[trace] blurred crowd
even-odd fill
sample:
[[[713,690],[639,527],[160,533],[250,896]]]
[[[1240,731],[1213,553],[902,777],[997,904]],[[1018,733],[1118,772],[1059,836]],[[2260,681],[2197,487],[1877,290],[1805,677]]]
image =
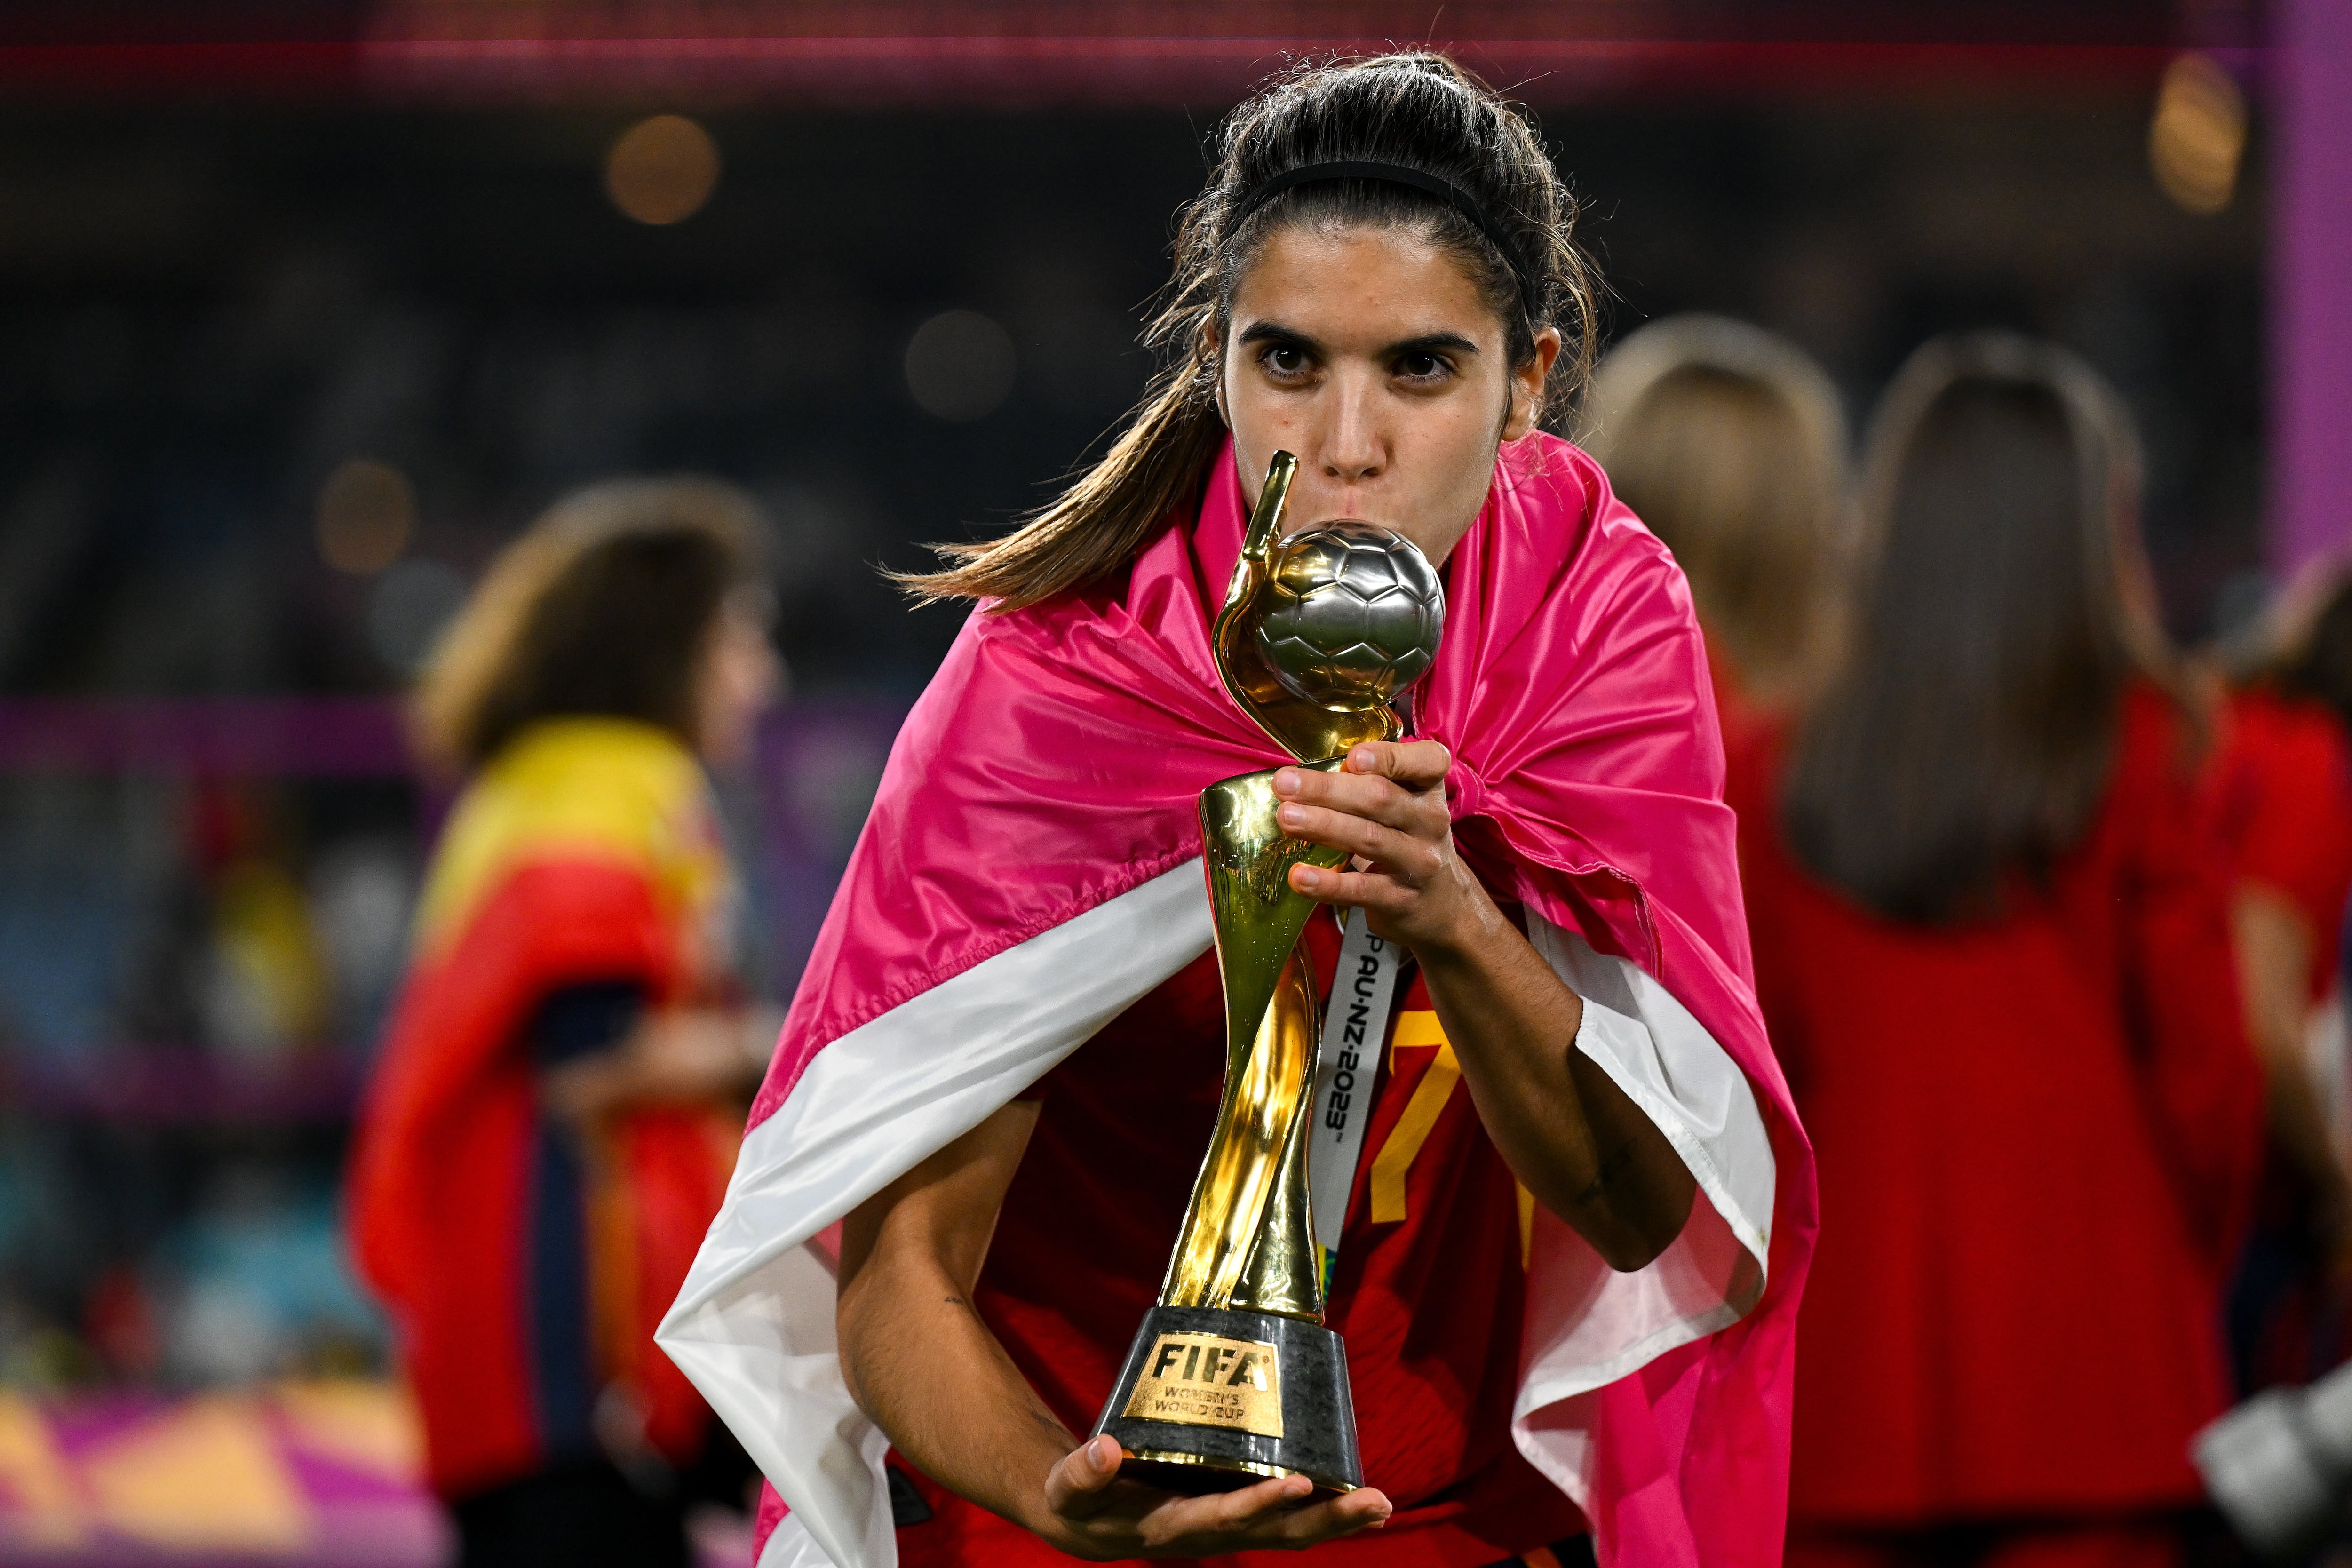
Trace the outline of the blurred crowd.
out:
[[[1790,343],[1727,319],[1684,317],[1645,326],[1601,368],[1584,437],[1622,493],[1683,563],[1712,655],[1761,1003],[1819,1157],[1823,1232],[1801,1318],[1790,1560],[1799,1564],[2179,1563],[2196,1533],[2192,1437],[2234,1399],[2274,1383],[2302,1384],[2342,1360],[2352,1292],[2341,934],[2352,867],[2352,588],[2336,564],[2312,570],[2234,645],[2188,651],[2165,636],[2139,532],[2140,445],[2121,401],[2092,369],[2059,346],[2004,332],[1948,335],[1917,349],[1877,401],[1855,460],[1828,379]]]

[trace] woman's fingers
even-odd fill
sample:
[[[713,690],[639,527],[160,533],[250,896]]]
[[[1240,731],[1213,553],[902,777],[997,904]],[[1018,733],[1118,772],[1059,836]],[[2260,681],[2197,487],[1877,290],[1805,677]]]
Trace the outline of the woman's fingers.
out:
[[[1170,1531],[1166,1544],[1193,1537],[1218,1537],[1243,1534],[1297,1506],[1313,1493],[1313,1484],[1303,1476],[1271,1479],[1229,1492],[1206,1494],[1167,1508],[1162,1526]]]
[[[1382,1493],[1366,1488],[1305,1509],[1296,1510],[1275,1521],[1273,1537],[1286,1546],[1305,1547],[1360,1530],[1385,1525],[1393,1507]]]
[[[1283,801],[1278,813],[1295,805],[1337,812],[1379,824],[1421,838],[1436,839],[1451,835],[1450,815],[1442,795],[1412,793],[1389,779],[1371,775],[1329,774],[1297,769],[1290,775],[1298,782],[1294,789],[1276,788]],[[1287,829],[1288,817],[1279,817]]]
[[[1343,871],[1295,864],[1287,873],[1290,888],[1320,902],[1364,909],[1369,914],[1410,920],[1419,894],[1436,885],[1452,852],[1451,822],[1442,786],[1452,760],[1444,745],[1435,742],[1372,742],[1351,751],[1340,773],[1290,768],[1278,770],[1273,782],[1280,798],[1276,821],[1286,837],[1342,850],[1359,868]]]
[[[1351,749],[1344,767],[1349,774],[1385,776],[1410,790],[1425,791],[1441,785],[1453,764],[1450,750],[1436,741],[1365,742]]]
[[[1351,908],[1360,908],[1374,915],[1402,914],[1410,908],[1416,892],[1387,873],[1377,871],[1337,871],[1297,863],[1290,868],[1290,885],[1294,889],[1319,902]]]
[[[1408,830],[1425,820],[1442,820],[1429,811],[1428,803],[1390,780],[1380,776],[1327,773],[1291,768],[1278,773],[1275,782],[1276,794],[1287,802],[1340,811]]]
[[[1437,856],[1435,847],[1421,837],[1349,812],[1288,802],[1279,808],[1276,819],[1284,833],[1293,838],[1325,845],[1401,871],[1412,879],[1424,878],[1434,871]]]
[[[1045,1501],[1054,1513],[1070,1521],[1084,1521],[1101,1511],[1110,1501],[1109,1489],[1118,1477],[1122,1456],[1117,1440],[1106,1433],[1090,1439],[1064,1457],[1048,1474],[1045,1489]]]
[[[1301,1478],[1292,1478],[1297,1484],[1290,1494],[1271,1507],[1256,1507],[1247,1517],[1226,1529],[1232,1539],[1219,1545],[1219,1552],[1265,1546],[1303,1548],[1369,1527],[1384,1524],[1392,1509],[1383,1494],[1365,1489],[1313,1504],[1304,1503],[1313,1490]]]
[[[1417,839],[1434,842],[1451,837],[1451,814],[1441,788],[1419,788],[1378,773],[1326,773],[1303,769],[1283,769],[1275,776],[1275,789],[1283,801],[1277,819],[1293,837],[1317,837],[1297,829],[1304,820],[1294,808],[1319,809],[1381,825]],[[1442,755],[1444,749],[1432,742],[1426,744]],[[1442,782],[1441,769],[1434,775]]]
[[[1383,1494],[1367,1489],[1310,1505],[1313,1485],[1301,1476],[1262,1482],[1233,1492],[1184,1500],[1155,1510],[1143,1532],[1148,1545],[1155,1549],[1185,1548],[1213,1555],[1258,1547],[1303,1547],[1386,1521],[1392,1508]]]

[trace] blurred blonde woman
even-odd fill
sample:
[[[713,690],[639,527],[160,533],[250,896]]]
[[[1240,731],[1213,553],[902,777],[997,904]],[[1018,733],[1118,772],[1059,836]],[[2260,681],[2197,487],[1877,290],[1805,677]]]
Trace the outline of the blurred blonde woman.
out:
[[[1669,547],[1689,580],[1709,654],[1726,738],[1733,746],[1756,720],[1788,710],[1815,686],[1835,643],[1837,605],[1846,553],[1847,426],[1836,390],[1815,362],[1784,339],[1742,322],[1709,314],[1664,318],[1630,335],[1603,359],[1587,401],[1583,446],[1601,462],[1616,492]]]
[[[757,517],[739,491],[705,480],[612,482],[563,501],[498,561],[443,644],[415,698],[416,742],[427,761],[467,780],[434,857],[407,977],[360,1127],[350,1198],[357,1258],[391,1311],[425,1424],[430,1479],[457,1516],[463,1564],[686,1564],[683,1514],[698,1478],[740,1491],[748,1476],[698,1397],[650,1339],[720,1202],[750,1089],[768,1047],[731,985],[726,933],[734,884],[701,763],[740,756],[778,681],[751,547]]]

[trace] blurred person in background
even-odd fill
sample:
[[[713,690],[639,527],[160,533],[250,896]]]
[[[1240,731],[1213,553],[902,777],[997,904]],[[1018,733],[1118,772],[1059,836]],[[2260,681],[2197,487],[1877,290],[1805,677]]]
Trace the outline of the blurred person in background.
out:
[[[2189,717],[2174,697],[2137,531],[2137,444],[2114,394],[2067,353],[2004,333],[1934,341],[1907,362],[1885,396],[1865,460],[1867,553],[1845,650],[1817,704],[1743,779],[1738,808],[1760,997],[1819,1155],[1826,1236],[1809,1287],[1799,1352],[1790,1563],[1806,1568],[2169,1565],[2179,1558],[2177,1514],[2201,1496],[2187,1456],[2189,1436],[2228,1402],[2216,1309],[2252,1191],[2263,1112],[2231,952],[2229,877]]]
[[[390,1308],[425,1425],[431,1484],[453,1505],[466,1564],[686,1563],[684,1510],[701,1489],[740,1504],[749,1471],[704,1405],[649,1337],[720,1204],[750,1089],[770,1043],[729,977],[735,883],[701,763],[739,760],[779,681],[753,552],[756,513],[739,491],[710,481],[608,482],[562,502],[498,561],[440,647],[415,699],[415,735],[429,762],[467,775],[428,876],[410,970],[362,1118],[352,1182],[352,1223],[360,1266]]]
[[[2339,564],[2297,586],[2275,619],[2269,657],[2221,709],[2215,772],[2238,887],[2233,912],[2251,1030],[2269,1082],[2270,1142],[2253,1228],[2231,1289],[2229,1326],[2241,1393],[2310,1381],[2345,1360],[2352,1321],[2352,1192],[2344,1165],[2347,1079],[2346,1041],[2337,973],[2344,910],[2352,890],[2352,586]]]
[[[1713,315],[1689,314],[1660,320],[1629,335],[1601,361],[1586,403],[1586,450],[1602,464],[1617,494],[1670,549],[1687,577],[1707,647],[1719,719],[1735,759],[1757,724],[1785,715],[1815,689],[1831,658],[1845,558],[1847,434],[1837,390],[1816,363],[1786,340],[1746,323]]]

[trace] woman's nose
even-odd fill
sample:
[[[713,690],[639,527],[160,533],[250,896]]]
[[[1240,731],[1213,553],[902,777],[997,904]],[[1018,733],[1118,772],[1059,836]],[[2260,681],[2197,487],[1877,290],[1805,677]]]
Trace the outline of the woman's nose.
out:
[[[1379,425],[1375,388],[1359,383],[1359,378],[1344,375],[1334,378],[1328,410],[1328,421],[1318,455],[1320,469],[1328,478],[1342,483],[1355,483],[1376,478],[1385,466],[1386,443]]]

